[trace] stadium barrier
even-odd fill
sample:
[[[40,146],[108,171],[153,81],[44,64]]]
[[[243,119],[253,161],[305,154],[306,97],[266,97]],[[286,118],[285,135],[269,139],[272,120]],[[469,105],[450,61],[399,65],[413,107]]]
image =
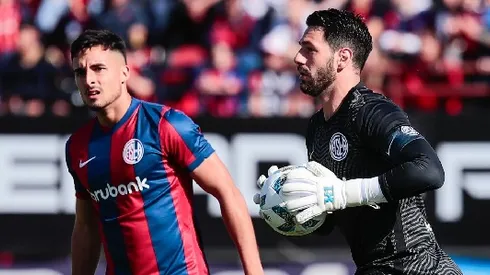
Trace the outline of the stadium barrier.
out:
[[[51,259],[66,257],[69,253],[69,246],[74,210],[73,183],[64,165],[64,144],[68,134],[77,128],[83,120],[45,119],[33,120],[17,118],[0,118],[0,175],[2,179],[0,186],[0,252],[7,253],[17,260]],[[437,150],[446,171],[446,183],[439,191],[429,193],[425,196],[429,221],[443,247],[484,247],[490,245],[490,220],[482,217],[482,210],[490,207],[490,172],[490,123],[483,115],[450,117],[435,114],[431,115],[412,114],[411,119],[415,126]],[[255,181],[260,173],[265,173],[270,164],[305,163],[306,157],[303,135],[306,129],[307,120],[290,118],[250,119],[239,118],[231,119],[197,118],[196,122],[201,126],[205,135],[229,168],[238,186],[248,202],[261,249],[276,249],[286,241],[292,245],[306,249],[329,248],[346,248],[345,242],[337,230],[327,237],[286,238],[277,234],[258,218],[256,207],[251,199],[256,190]],[[196,187],[195,206],[206,249],[232,249],[233,245],[225,230],[216,200]],[[220,263],[221,257],[212,257],[210,261]]]

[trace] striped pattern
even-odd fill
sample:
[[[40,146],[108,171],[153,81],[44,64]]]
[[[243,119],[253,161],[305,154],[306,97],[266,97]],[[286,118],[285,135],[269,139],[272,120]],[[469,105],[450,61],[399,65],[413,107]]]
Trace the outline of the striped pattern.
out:
[[[380,209],[376,210],[368,206],[350,208],[340,211],[334,212],[330,218],[341,231],[350,246],[354,261],[358,267],[357,274],[463,274],[454,263],[440,248],[430,227],[426,217],[424,202],[421,196],[416,196],[393,203],[382,204]],[[389,101],[382,96],[374,93],[361,85],[358,85],[350,92],[336,113],[326,121],[321,110],[310,119],[306,141],[310,160],[317,161],[334,172],[340,178],[350,179],[357,178],[368,178],[380,175],[394,167],[380,148],[375,148],[367,143],[366,136],[360,133],[358,110],[365,104],[374,101]],[[337,133],[342,133],[348,140],[348,153],[345,159],[337,161],[330,151],[330,138]],[[366,118],[364,127],[369,129],[381,126]],[[382,123],[381,127],[393,127],[393,121],[388,125]],[[399,117],[407,117],[404,113]],[[370,117],[369,111],[365,115]]]
[[[192,181],[189,173],[214,152],[192,120],[182,113],[161,105],[148,103],[133,99],[131,105],[120,122],[110,129],[103,128],[95,121],[90,122],[72,135],[67,144],[67,164],[75,182],[76,196],[80,199],[91,200],[100,219],[100,231],[108,264],[106,274],[130,274],[153,275],[160,274],[193,275],[209,274],[208,268],[195,223],[192,201]],[[128,142],[135,139],[142,145],[144,154],[140,161],[128,164],[124,159],[123,151]],[[78,163],[92,158],[86,165],[80,168]]]

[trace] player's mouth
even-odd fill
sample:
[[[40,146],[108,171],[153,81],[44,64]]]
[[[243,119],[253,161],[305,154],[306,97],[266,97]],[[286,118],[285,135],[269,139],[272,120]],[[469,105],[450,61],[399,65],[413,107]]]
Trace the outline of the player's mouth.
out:
[[[310,78],[310,75],[306,73],[300,73],[299,76],[300,80],[306,80]]]
[[[302,80],[309,78],[309,74],[306,70],[298,68],[297,70],[299,74],[299,78]]]
[[[94,89],[89,90],[87,92],[87,96],[89,99],[93,99],[97,97],[98,94],[99,96],[100,92],[101,91]]]

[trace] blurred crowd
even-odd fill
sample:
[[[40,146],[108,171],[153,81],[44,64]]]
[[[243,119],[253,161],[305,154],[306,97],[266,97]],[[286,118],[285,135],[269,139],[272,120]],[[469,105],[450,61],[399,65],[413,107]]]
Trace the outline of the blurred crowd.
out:
[[[107,28],[122,36],[128,47],[128,61],[132,72],[128,87],[135,97],[176,107],[193,117],[204,115],[223,117],[309,116],[317,107],[314,100],[301,94],[293,58],[298,49],[298,41],[306,27],[305,19],[312,11],[331,7],[351,10],[362,15],[366,20],[374,40],[374,49],[363,72],[363,81],[377,92],[385,94],[403,106],[431,111],[438,108],[441,97],[447,100],[447,111],[457,113],[461,98],[488,96],[490,73],[490,0],[212,0],[0,0],[0,115],[8,115],[36,117],[45,115],[65,117],[84,109],[73,79],[69,53],[69,45],[84,29]]]

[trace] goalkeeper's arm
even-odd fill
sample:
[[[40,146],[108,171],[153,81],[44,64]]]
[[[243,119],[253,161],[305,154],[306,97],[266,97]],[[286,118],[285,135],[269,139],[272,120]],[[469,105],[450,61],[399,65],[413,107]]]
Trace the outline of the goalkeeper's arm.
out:
[[[373,194],[375,204],[384,200],[389,202],[411,197],[432,190],[440,188],[444,182],[444,171],[436,153],[427,141],[417,132],[412,128],[406,114],[398,107],[391,102],[383,101],[368,103],[362,107],[358,115],[357,124],[360,134],[372,148],[382,153],[395,166],[391,170],[372,179],[359,179],[367,182],[372,185],[379,185],[380,194]],[[381,193],[384,198],[380,199]]]
[[[368,178],[349,179],[346,183],[341,180],[330,170],[316,162],[310,162],[305,165],[305,169],[295,169],[289,173],[282,189],[288,210],[295,213],[296,220],[302,223],[324,212],[330,212],[356,206],[370,205],[374,206],[381,203],[391,202],[410,197],[441,187],[444,181],[444,172],[441,164],[435,152],[426,140],[412,128],[405,113],[391,102],[378,100],[380,101],[365,104],[357,114],[356,121],[358,133],[362,140],[376,152],[383,155],[389,162],[393,164],[393,168],[383,174]]]

